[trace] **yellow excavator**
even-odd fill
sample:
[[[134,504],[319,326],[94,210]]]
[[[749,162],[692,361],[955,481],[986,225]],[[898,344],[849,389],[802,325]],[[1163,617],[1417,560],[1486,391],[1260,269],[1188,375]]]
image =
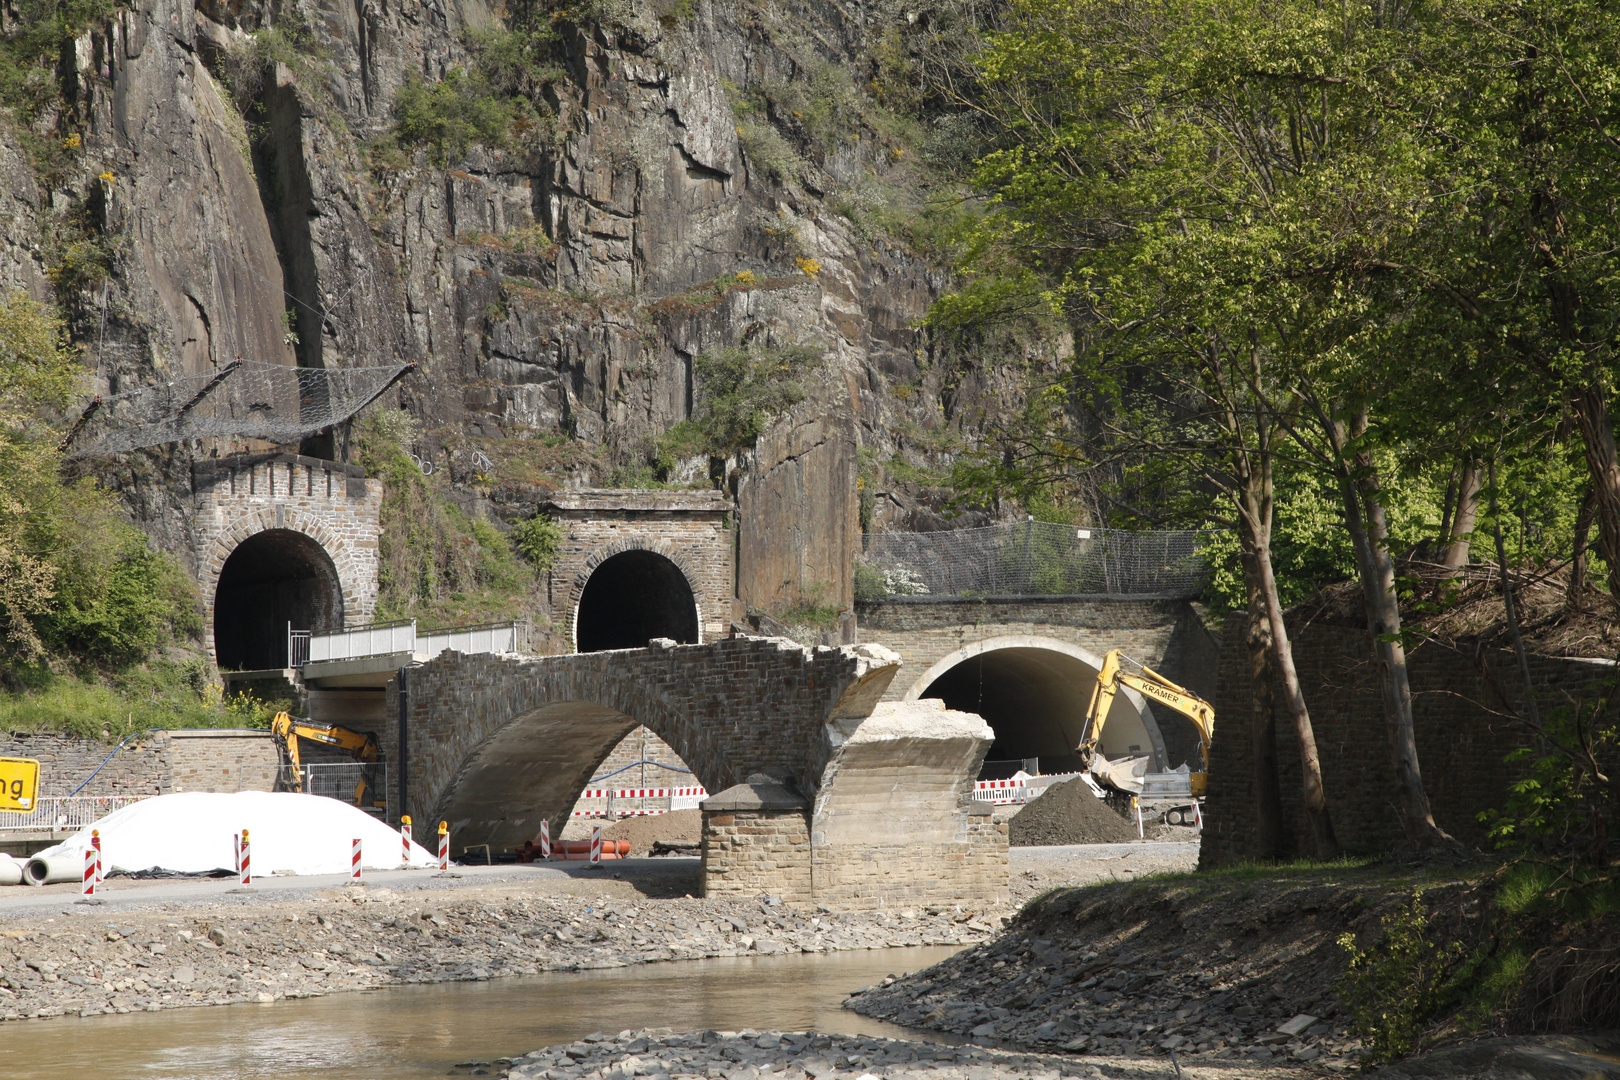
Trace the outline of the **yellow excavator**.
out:
[[[289,791],[300,792],[304,790],[300,755],[298,745],[300,738],[345,750],[359,764],[374,764],[380,756],[380,748],[374,735],[368,732],[358,732],[333,724],[293,717],[284,711],[278,713],[271,722],[271,732],[283,745],[285,755],[283,763]],[[365,798],[373,778],[371,769],[364,769],[354,792],[354,804],[363,809],[366,805]],[[379,801],[372,804],[378,807],[385,806],[384,802]]]
[[[1210,704],[1184,688],[1116,649],[1106,653],[1089,705],[1078,750],[1084,768],[1089,770],[1096,759],[1101,737],[1120,687],[1132,688],[1155,703],[1165,705],[1187,717],[1199,731],[1203,769],[1190,774],[1191,791],[1195,798],[1202,798],[1207,790],[1209,748],[1214,722],[1214,710]],[[1125,661],[1139,669],[1139,674],[1122,670]]]

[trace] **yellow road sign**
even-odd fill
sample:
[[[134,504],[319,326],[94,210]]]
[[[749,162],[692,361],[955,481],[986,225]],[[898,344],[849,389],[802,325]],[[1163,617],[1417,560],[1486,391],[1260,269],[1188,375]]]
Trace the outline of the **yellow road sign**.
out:
[[[0,812],[28,812],[34,809],[37,798],[39,774],[39,764],[37,760],[21,758],[0,758]]]

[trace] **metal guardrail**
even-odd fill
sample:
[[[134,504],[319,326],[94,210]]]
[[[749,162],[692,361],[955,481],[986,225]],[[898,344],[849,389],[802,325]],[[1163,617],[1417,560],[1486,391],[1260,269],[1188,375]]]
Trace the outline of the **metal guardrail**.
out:
[[[414,651],[432,657],[447,649],[467,653],[499,652],[520,653],[528,649],[528,622],[490,623],[418,632]]]
[[[529,645],[528,622],[519,621],[419,630],[415,619],[375,623],[329,631],[288,630],[288,666],[297,668],[311,662],[342,660],[401,653],[425,654],[431,658],[448,649],[467,653],[492,652],[525,652]]]
[[[92,824],[109,814],[148,796],[45,796],[37,799],[34,808],[30,812],[0,814],[0,833],[20,831],[76,831]]]

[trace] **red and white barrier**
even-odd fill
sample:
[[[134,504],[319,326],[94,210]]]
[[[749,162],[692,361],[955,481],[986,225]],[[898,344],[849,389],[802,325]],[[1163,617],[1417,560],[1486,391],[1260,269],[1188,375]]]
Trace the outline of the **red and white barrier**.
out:
[[[441,871],[449,870],[450,854],[450,838],[446,821],[440,821],[438,830],[439,838],[439,867]]]
[[[103,858],[102,838],[98,830],[92,830],[91,843],[95,853],[95,876],[97,884],[104,880],[105,874]]]
[[[412,823],[409,815],[403,815],[401,825],[402,847],[402,865],[408,867],[410,863],[412,838]]]
[[[552,856],[552,848],[549,830],[549,821],[542,820],[540,830],[540,857],[544,860],[549,860]]]
[[[252,881],[249,830],[244,828],[240,835],[240,845],[238,865],[240,884],[244,886],[251,885]]]
[[[83,880],[82,891],[83,897],[93,897],[96,893],[98,857],[95,848],[86,848],[84,855]]]
[[[592,831],[590,860],[593,865],[601,863],[602,847],[602,829],[601,825],[594,825]]]
[[[362,880],[362,842],[360,838],[353,838],[351,852],[351,879],[357,881]]]
[[[604,807],[573,811],[572,817],[606,817],[610,812],[618,816],[639,816],[663,814],[675,809],[691,808],[672,805],[677,800],[691,802],[694,806],[709,796],[704,786],[690,787],[639,789],[586,789],[578,796],[579,800],[603,800],[608,804]],[[615,800],[640,799],[665,799],[670,799],[672,804],[669,808],[615,809],[612,805]]]
[[[1028,802],[1028,790],[1026,781],[1022,779],[979,781],[975,783],[973,796],[974,800],[1000,804],[1012,804]]]

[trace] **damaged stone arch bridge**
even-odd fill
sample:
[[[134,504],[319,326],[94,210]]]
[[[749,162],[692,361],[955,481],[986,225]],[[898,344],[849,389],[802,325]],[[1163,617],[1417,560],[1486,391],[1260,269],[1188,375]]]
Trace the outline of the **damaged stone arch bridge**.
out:
[[[783,639],[737,637],[694,646],[657,638],[649,647],[545,658],[448,652],[410,669],[390,685],[386,756],[404,771],[402,798],[391,801],[390,814],[410,813],[420,829],[448,820],[456,850],[487,843],[497,850],[537,838],[542,820],[559,832],[578,796],[612,748],[640,723],[676,749],[708,791],[703,883],[707,895],[770,895],[846,909],[925,902],[987,904],[1005,901],[1008,887],[1006,826],[993,824],[988,805],[971,799],[972,784],[995,734],[978,715],[948,710],[939,700],[882,702],[901,664],[897,655],[877,645],[805,648]]]

